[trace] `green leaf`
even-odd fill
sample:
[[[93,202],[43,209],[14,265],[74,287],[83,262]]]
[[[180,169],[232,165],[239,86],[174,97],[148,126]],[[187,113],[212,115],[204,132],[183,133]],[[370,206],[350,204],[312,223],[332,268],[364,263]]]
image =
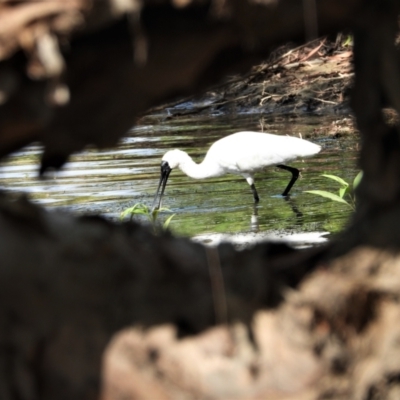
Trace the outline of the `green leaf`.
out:
[[[165,222],[164,221],[163,228],[164,230],[168,229],[168,227],[171,221],[175,215],[174,213],[173,215],[169,216]]]
[[[304,191],[307,193],[318,195],[329,199],[334,201],[346,204],[351,207],[351,205],[346,201],[337,195],[333,193],[321,190],[312,190],[310,191]]]
[[[150,212],[149,218],[154,222],[156,221],[159,213],[159,209],[155,209]]]
[[[356,176],[354,179],[353,184],[353,190],[355,190],[357,188],[361,181],[363,177],[363,171],[360,171]]]
[[[167,212],[171,213],[172,211],[165,207],[155,210],[151,210],[147,205],[140,203],[136,203],[135,205],[121,212],[120,216],[120,220],[122,220],[129,215],[132,221],[133,215],[146,215],[149,220],[152,224],[156,233],[157,224],[157,220],[160,212]],[[163,227],[165,229],[167,229],[171,221],[175,214],[171,216],[164,222]]]
[[[353,36],[351,35],[347,35],[347,36],[342,46],[345,47],[352,46],[353,44]]]
[[[120,220],[122,220],[126,217],[128,216],[132,216],[133,211],[135,208],[133,207],[131,207],[127,209],[122,212],[121,212],[120,216]]]
[[[125,217],[130,216],[132,220],[132,218],[133,216],[139,214],[143,215],[147,215],[149,214],[148,207],[145,205],[141,203],[136,203],[135,205],[121,212],[120,216],[120,220],[123,220]]]
[[[346,181],[339,177],[335,175],[323,174],[322,175],[322,176],[333,180],[341,184],[342,186],[346,187],[350,186],[349,185]]]
[[[158,210],[161,212],[173,212],[171,210],[165,207],[163,207]]]
[[[341,187],[343,188],[339,189],[339,197],[343,199],[345,195],[349,190],[349,187]]]

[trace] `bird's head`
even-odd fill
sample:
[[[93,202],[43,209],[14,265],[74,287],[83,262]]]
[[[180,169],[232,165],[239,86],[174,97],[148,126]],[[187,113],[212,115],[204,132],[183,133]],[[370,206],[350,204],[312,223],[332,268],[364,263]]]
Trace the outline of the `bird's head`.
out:
[[[187,153],[184,152],[178,149],[174,149],[169,151],[165,153],[162,159],[162,165],[167,164],[171,170],[172,169],[179,168],[180,164],[184,162],[188,157]]]
[[[158,210],[161,206],[162,199],[169,175],[173,168],[177,168],[189,157],[186,153],[178,149],[174,149],[165,153],[162,159],[161,164],[161,171],[159,184],[156,193],[153,203],[152,210]]]

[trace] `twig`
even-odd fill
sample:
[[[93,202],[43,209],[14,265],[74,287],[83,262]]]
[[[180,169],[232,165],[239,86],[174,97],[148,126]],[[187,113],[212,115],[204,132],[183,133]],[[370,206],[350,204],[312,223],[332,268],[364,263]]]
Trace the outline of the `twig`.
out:
[[[263,105],[264,101],[268,100],[273,97],[282,97],[282,95],[280,94],[271,94],[266,96],[261,99],[259,104],[260,106]]]
[[[324,44],[326,40],[326,38],[324,38],[319,45],[309,52],[305,57],[300,60],[300,62],[304,62],[305,61],[312,56],[317,52],[319,51],[319,50]]]
[[[312,98],[314,97],[310,98],[310,99],[318,101],[324,103],[336,105],[339,103],[337,102],[336,102],[325,100],[318,98]]]

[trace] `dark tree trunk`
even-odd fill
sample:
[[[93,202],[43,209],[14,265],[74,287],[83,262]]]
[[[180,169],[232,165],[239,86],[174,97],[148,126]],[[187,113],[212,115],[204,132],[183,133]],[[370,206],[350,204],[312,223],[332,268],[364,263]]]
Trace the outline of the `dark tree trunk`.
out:
[[[398,316],[400,215],[400,144],[398,127],[386,124],[381,110],[388,105],[400,111],[400,82],[398,54],[395,47],[400,2],[393,0],[317,0],[317,20],[310,17],[314,2],[283,0],[260,2],[237,0],[222,2],[192,2],[181,8],[166,2],[144,2],[143,8],[124,16],[110,11],[119,2],[88,2],[10,2],[0,6],[1,62],[0,155],[4,155],[38,139],[45,145],[42,173],[49,167],[60,167],[70,154],[91,143],[101,147],[113,144],[147,108],[175,96],[199,91],[229,72],[243,70],[266,56],[273,47],[289,40],[302,41],[316,26],[305,25],[303,21],[317,22],[320,33],[334,33],[346,28],[354,33],[354,65],[356,78],[352,101],[362,141],[360,164],[365,174],[358,193],[361,204],[349,227],[337,241],[316,250],[294,251],[285,246],[266,244],[239,253],[227,244],[213,250],[169,235],[157,236],[134,224],[114,225],[99,218],[77,218],[67,214],[48,213],[23,199],[12,203],[5,195],[0,199],[0,398],[6,400],[35,399],[98,399],[102,355],[114,332],[131,325],[150,327],[168,323],[167,333],[135,331],[115,345],[116,352],[123,352],[130,365],[122,368],[110,352],[105,358],[104,400],[126,396],[143,399],[182,398],[298,399],[335,398],[373,399],[396,398],[400,373]],[[124,393],[116,388],[117,370],[129,371],[134,382]],[[215,381],[216,363],[208,365],[211,355],[230,372],[225,380]],[[196,334],[226,321],[244,323],[212,330],[182,342],[177,338]],[[87,19],[78,29],[81,15]],[[220,271],[225,289],[221,291]],[[310,6],[304,15],[303,3]],[[257,310],[272,309],[266,314]]]

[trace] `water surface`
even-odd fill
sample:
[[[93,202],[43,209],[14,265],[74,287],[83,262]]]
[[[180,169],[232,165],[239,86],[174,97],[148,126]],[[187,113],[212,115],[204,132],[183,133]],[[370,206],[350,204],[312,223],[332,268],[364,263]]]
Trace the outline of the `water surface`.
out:
[[[322,173],[335,174],[351,182],[357,172],[355,167],[356,161],[357,141],[354,135],[335,137],[324,134],[315,136],[315,130],[330,124],[334,118],[325,116],[304,118],[282,117],[263,121],[263,131],[279,134],[300,135],[324,147],[320,154],[304,160],[297,160],[289,164],[302,170],[302,179],[298,180],[292,189],[290,199],[286,200],[280,195],[290,179],[290,173],[272,167],[256,176],[256,185],[261,201],[255,208],[251,191],[244,178],[232,175],[199,181],[192,180],[179,171],[172,171],[167,187],[163,205],[175,214],[170,226],[175,233],[190,236],[207,233],[292,232],[338,231],[345,224],[351,210],[345,205],[305,193],[306,190],[318,189],[335,191],[339,188],[336,184],[321,177]],[[41,151],[39,146],[30,146],[10,156],[0,167],[0,189],[13,193],[26,192],[33,201],[51,209],[63,209],[82,214],[98,214],[117,220],[121,212],[128,207],[140,202],[151,206],[158,182],[161,157],[168,149],[179,148],[186,151],[197,161],[201,161],[208,148],[215,140],[240,130],[260,130],[260,117],[252,115],[233,117],[191,117],[168,119],[164,116],[143,119],[116,148],[104,151],[88,150],[71,157],[71,161],[60,171],[48,174],[47,179],[38,179],[37,173]]]

